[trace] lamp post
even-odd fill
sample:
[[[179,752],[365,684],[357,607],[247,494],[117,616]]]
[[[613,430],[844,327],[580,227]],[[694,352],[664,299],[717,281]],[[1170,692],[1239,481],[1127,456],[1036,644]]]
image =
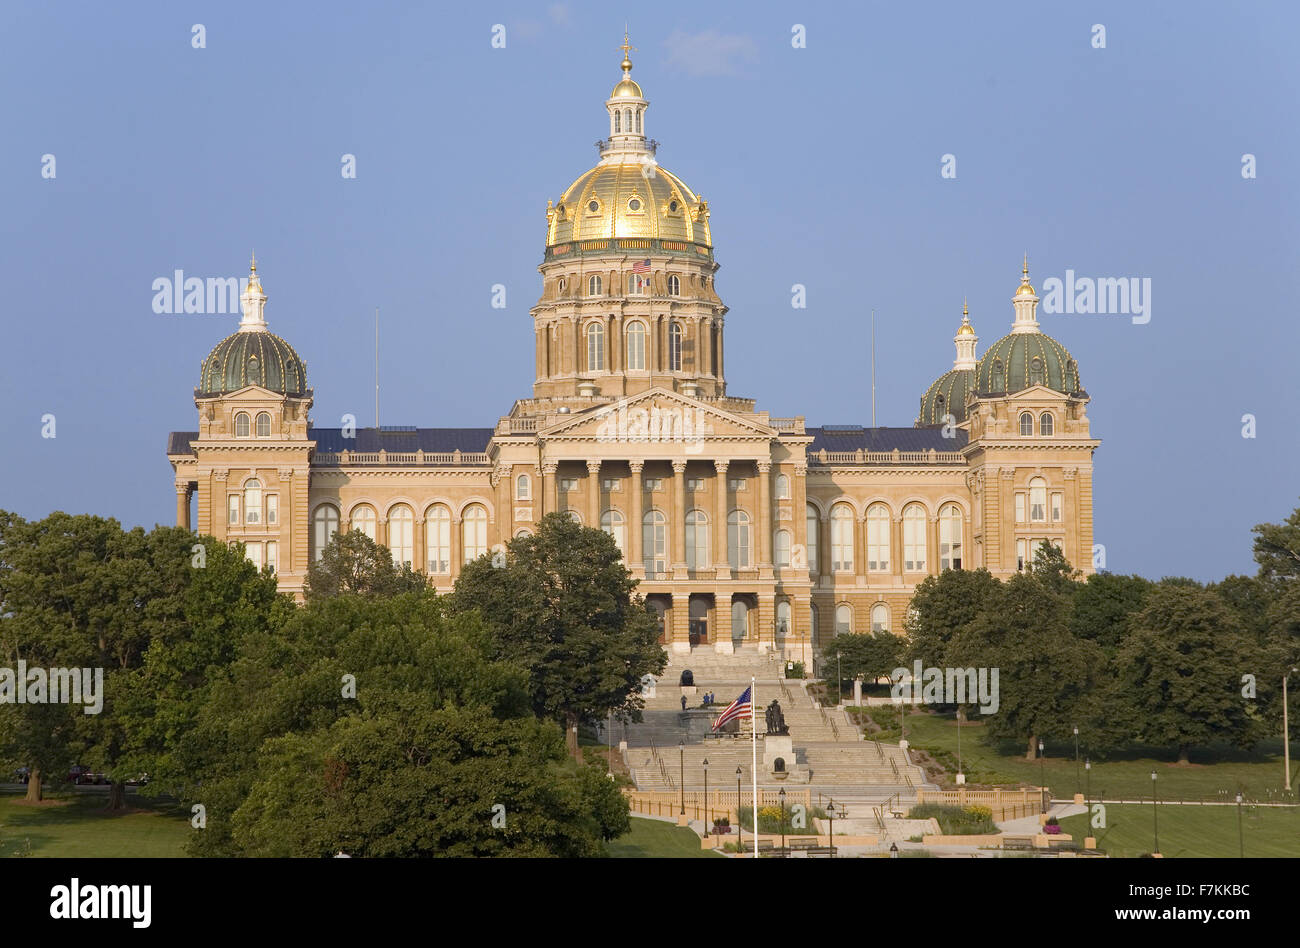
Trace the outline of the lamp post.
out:
[[[1153,855],[1159,855],[1158,832],[1158,822],[1157,779],[1157,773],[1153,767],[1151,775],[1153,790],[1153,820],[1154,848]]]
[[[707,782],[708,768],[709,763],[707,757],[702,762],[704,777],[704,798],[706,811],[705,814],[705,831],[704,838],[707,839],[709,835],[710,816],[710,812],[708,808]]]
[[[1091,838],[1091,815],[1090,792],[1090,774],[1091,768],[1090,759],[1085,759],[1084,763],[1085,777],[1086,810],[1085,814],[1086,826],[1086,836]]]
[[[1283,677],[1283,727],[1284,749],[1284,788],[1288,793],[1291,789],[1289,747],[1288,706],[1287,689],[1289,674],[1297,672],[1298,668],[1292,667]]]
[[[684,741],[679,741],[679,754],[680,776],[681,787],[680,794],[681,804],[680,815],[685,817],[684,800]]]
[[[837,706],[842,704],[842,683],[841,660],[841,653],[837,650],[836,656],[837,660]]]
[[[1243,796],[1241,792],[1237,792],[1236,798],[1239,832],[1239,857],[1244,859],[1244,835],[1242,819],[1242,810]]]
[[[1073,728],[1073,732],[1075,748],[1076,778],[1075,793],[1077,794],[1079,787],[1079,745],[1078,741],[1079,731],[1077,724]]]
[[[961,738],[961,730],[963,718],[963,710],[959,705],[956,714],[957,740],[958,761],[957,782],[960,785],[964,785],[965,780],[962,765]]]
[[[780,800],[781,812],[781,844],[782,858],[785,854],[785,807],[786,791],[782,787],[778,794]]]
[[[737,822],[738,844],[738,849],[743,855],[743,825],[741,819],[741,785],[742,769],[739,765],[736,769],[737,787]]]
[[[607,720],[607,772],[612,777],[612,709]]]
[[[1047,798],[1045,792],[1045,770],[1044,743],[1042,739],[1039,739],[1037,748],[1040,761],[1040,804],[1043,812],[1047,813]]]
[[[834,859],[835,851],[833,835],[833,827],[835,815],[835,808],[833,800],[828,803],[827,811],[830,827],[829,831],[830,857]]]

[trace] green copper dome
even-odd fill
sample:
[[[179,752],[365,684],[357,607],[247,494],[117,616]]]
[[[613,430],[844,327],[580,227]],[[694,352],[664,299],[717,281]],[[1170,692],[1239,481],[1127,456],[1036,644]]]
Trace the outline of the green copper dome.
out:
[[[1039,384],[1066,394],[1082,393],[1077,364],[1068,351],[1059,342],[1040,332],[1034,331],[1008,334],[989,347],[981,357],[975,371],[974,388],[979,395],[1014,393]]]
[[[203,396],[231,393],[250,385],[256,385],[277,393],[292,396],[303,396],[307,394],[305,365],[294,350],[285,340],[265,330],[236,332],[217,344],[203,362],[197,394]]]
[[[975,373],[970,369],[951,369],[932,384],[921,398],[920,414],[916,425],[923,427],[946,424],[945,415],[952,415],[955,424],[962,424],[966,419],[966,397],[970,390]]]

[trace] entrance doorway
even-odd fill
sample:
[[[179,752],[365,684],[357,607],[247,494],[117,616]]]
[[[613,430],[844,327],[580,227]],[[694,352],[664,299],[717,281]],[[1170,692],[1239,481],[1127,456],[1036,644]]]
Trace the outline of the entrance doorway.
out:
[[[705,596],[691,595],[689,603],[689,642],[692,647],[709,643],[708,624],[708,616],[710,604]]]

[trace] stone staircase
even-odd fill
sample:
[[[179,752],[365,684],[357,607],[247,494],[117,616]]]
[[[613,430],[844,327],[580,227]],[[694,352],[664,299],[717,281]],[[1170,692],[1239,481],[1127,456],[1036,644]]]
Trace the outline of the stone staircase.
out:
[[[739,767],[743,786],[750,787],[752,754],[747,728],[741,737],[714,734],[710,726],[717,715],[755,679],[758,699],[759,765],[762,769],[763,708],[778,699],[795,748],[795,764],[810,770],[810,788],[835,789],[835,799],[852,798],[877,802],[895,794],[911,799],[924,781],[922,770],[909,762],[901,748],[863,740],[857,728],[840,709],[817,707],[800,682],[781,678],[782,666],[758,651],[742,649],[730,656],[718,655],[707,647],[689,654],[670,654],[670,663],[657,683],[655,695],[645,698],[644,722],[626,726],[626,762],[640,790],[680,790],[684,776],[686,789],[702,789],[707,758],[709,788],[734,787]],[[688,667],[693,673],[697,692],[688,698],[688,711],[681,711],[680,673]],[[700,699],[707,690],[715,693],[714,707],[701,708]],[[768,786],[772,781],[760,771],[760,782]],[[616,738],[624,733],[616,726]]]

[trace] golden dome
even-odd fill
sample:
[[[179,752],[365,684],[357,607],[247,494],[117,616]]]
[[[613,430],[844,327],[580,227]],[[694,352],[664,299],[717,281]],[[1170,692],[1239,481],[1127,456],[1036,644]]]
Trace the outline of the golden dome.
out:
[[[1035,296],[1035,290],[1033,286],[1027,282],[1023,282],[1016,290],[1016,296]]]
[[[1035,292],[1034,288],[1030,283],[1028,274],[1027,253],[1026,253],[1022,269],[1022,278],[1020,286],[1016,289],[1015,297],[1028,296],[1034,296]]]
[[[550,219],[547,246],[582,240],[638,237],[684,241],[711,246],[707,206],[685,183],[661,166],[630,160],[601,164],[583,174],[563,192]]]
[[[963,322],[958,331],[958,335],[973,335],[975,334],[972,326],[967,322]]]
[[[626,76],[614,88],[611,94],[610,98],[630,97],[631,98],[643,98],[642,91],[638,83]]]

